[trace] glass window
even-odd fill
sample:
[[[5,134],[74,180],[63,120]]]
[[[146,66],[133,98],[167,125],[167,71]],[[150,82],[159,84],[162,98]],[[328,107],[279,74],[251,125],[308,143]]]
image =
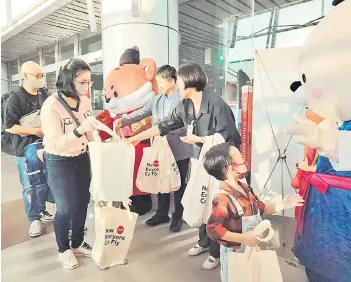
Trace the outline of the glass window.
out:
[[[104,109],[103,94],[103,68],[102,63],[96,63],[91,65],[91,77],[93,82],[94,82],[93,86],[91,90],[91,100],[92,106],[94,111],[101,111]]]
[[[19,86],[20,88],[19,82],[17,79],[16,81],[12,81],[11,84],[11,91],[16,91],[14,92],[19,91]]]
[[[62,46],[60,49],[61,57],[61,61],[69,59],[74,57],[74,44],[72,43],[73,44],[69,44],[65,46]]]
[[[47,47],[43,48],[43,55],[44,63],[45,67],[47,65],[54,64],[55,62],[55,45],[54,45]]]
[[[48,91],[50,95],[54,93],[56,90],[56,72],[52,72],[50,73],[46,73],[46,83]]]
[[[81,40],[81,54],[84,55],[93,52],[98,51],[102,49],[102,38],[101,33],[98,34],[93,36],[85,39]]]
[[[6,27],[7,22],[7,18],[8,16],[6,10],[7,12],[6,5],[6,1],[1,1],[0,12],[0,28],[4,27],[5,25]]]
[[[10,73],[10,75],[14,75],[18,74],[18,65],[17,61],[13,61],[9,63]]]

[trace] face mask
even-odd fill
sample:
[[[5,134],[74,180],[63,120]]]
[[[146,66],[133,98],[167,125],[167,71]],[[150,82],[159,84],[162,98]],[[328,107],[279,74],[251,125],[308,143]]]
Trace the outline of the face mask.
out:
[[[34,76],[30,75],[28,75],[28,86],[33,89],[39,89],[44,87],[45,85],[44,77],[39,79]]]
[[[89,89],[89,85],[87,84],[83,84],[83,85],[80,83],[76,84],[75,85],[77,93],[81,96],[83,96],[87,94]]]
[[[246,173],[240,173],[239,175],[239,179],[243,179],[247,177],[249,173],[249,171],[244,172]]]

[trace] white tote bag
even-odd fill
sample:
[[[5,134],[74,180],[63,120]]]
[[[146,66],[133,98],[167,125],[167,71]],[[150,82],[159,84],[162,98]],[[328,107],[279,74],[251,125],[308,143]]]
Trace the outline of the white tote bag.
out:
[[[140,191],[153,194],[164,193],[168,193],[172,191],[176,191],[181,185],[179,171],[172,152],[165,137],[158,137],[154,137],[151,147],[144,148],[143,153],[143,157],[138,172],[136,183],[137,186]]]
[[[168,178],[163,178],[163,186],[161,192],[162,193],[168,193],[178,191],[181,186],[181,181],[180,172],[176,161],[170,147],[166,138],[164,136],[164,140],[163,145],[165,148],[166,153],[164,157],[165,157],[165,162],[167,165],[167,169],[164,175],[164,177],[166,177],[166,173]]]
[[[92,198],[96,201],[122,201],[130,197],[133,192],[133,180],[135,156],[135,148],[124,139],[120,137],[112,130],[105,125],[93,118],[88,118],[97,129],[108,132],[112,137],[112,139],[106,142],[102,142],[97,132],[94,132],[94,141],[88,143],[90,155],[92,176],[91,189]]]
[[[123,264],[127,256],[133,237],[138,215],[127,210],[123,210],[119,208],[112,207],[110,201],[106,207],[99,207],[95,204],[95,232],[96,236],[92,252],[92,259],[102,268],[112,267],[113,266]]]
[[[224,142],[223,137],[219,134],[214,134],[216,135],[207,136],[206,141],[203,146],[200,153],[199,160],[191,159],[191,173],[182,201],[184,209],[183,217],[189,226],[194,227],[198,227],[207,222],[211,212],[211,205],[212,199],[215,194],[214,189],[219,189],[219,182],[207,173],[203,165],[204,157],[208,150],[212,148],[213,146]]]
[[[228,281],[231,282],[283,282],[282,276],[277,256],[276,251],[268,250],[261,250],[257,251],[254,249],[252,249],[251,253],[237,253],[233,252],[228,254]]]
[[[283,280],[276,251],[268,250],[261,250],[258,248],[251,248],[246,246],[244,253],[234,252],[228,254],[228,282],[283,282]],[[256,240],[263,242],[268,242],[274,237],[274,231],[269,220],[263,220],[260,224],[255,227],[253,231],[256,233]],[[265,238],[261,237],[265,230],[270,230]]]

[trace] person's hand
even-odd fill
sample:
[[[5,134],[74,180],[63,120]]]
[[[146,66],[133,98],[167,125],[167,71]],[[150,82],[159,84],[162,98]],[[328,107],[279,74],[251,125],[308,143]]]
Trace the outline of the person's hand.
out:
[[[180,137],[181,141],[185,143],[190,144],[200,143],[202,142],[202,138],[197,136],[193,134],[185,136],[184,137]]]
[[[117,129],[119,130],[122,126],[122,119],[120,118],[121,119],[116,119],[113,123],[113,128],[115,128],[117,132]]]
[[[140,143],[140,140],[136,137],[138,136],[135,136],[131,137],[127,139],[129,143],[133,145],[134,147]]]
[[[255,235],[254,231],[250,231],[246,232],[242,234],[243,238],[242,242],[245,246],[246,245],[250,247],[254,247],[258,245],[258,241],[255,237]]]
[[[39,137],[43,137],[44,135],[42,129],[43,128],[35,128],[35,134],[33,134]]]
[[[282,202],[283,204],[283,209],[291,209],[296,207],[300,207],[304,205],[304,199],[298,194],[291,194],[286,196],[285,196]]]
[[[85,119],[84,120],[81,124],[77,129],[78,133],[83,134],[91,132],[95,130],[96,130],[96,128],[89,120]]]
[[[128,199],[122,202],[122,203],[124,207],[124,208],[129,209],[129,208],[132,204],[132,200],[130,199]]]

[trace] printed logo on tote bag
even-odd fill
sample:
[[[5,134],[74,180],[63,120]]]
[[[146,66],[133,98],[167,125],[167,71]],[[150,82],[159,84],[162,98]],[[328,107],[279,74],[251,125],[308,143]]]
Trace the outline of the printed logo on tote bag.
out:
[[[126,240],[125,236],[122,235],[124,231],[124,226],[120,226],[115,229],[106,229],[105,234],[105,246],[110,245],[114,246],[118,246],[121,242]],[[113,233],[115,233],[116,231],[117,235]]]
[[[173,162],[171,165],[173,170],[175,173],[175,175],[179,175],[180,174],[178,166],[176,162]]]
[[[208,188],[207,186],[202,186],[201,195],[200,203],[201,202],[203,204],[205,204],[207,200]]]
[[[156,160],[152,163],[147,163],[146,165],[145,172],[145,176],[158,176],[159,174],[159,162],[160,161]]]

